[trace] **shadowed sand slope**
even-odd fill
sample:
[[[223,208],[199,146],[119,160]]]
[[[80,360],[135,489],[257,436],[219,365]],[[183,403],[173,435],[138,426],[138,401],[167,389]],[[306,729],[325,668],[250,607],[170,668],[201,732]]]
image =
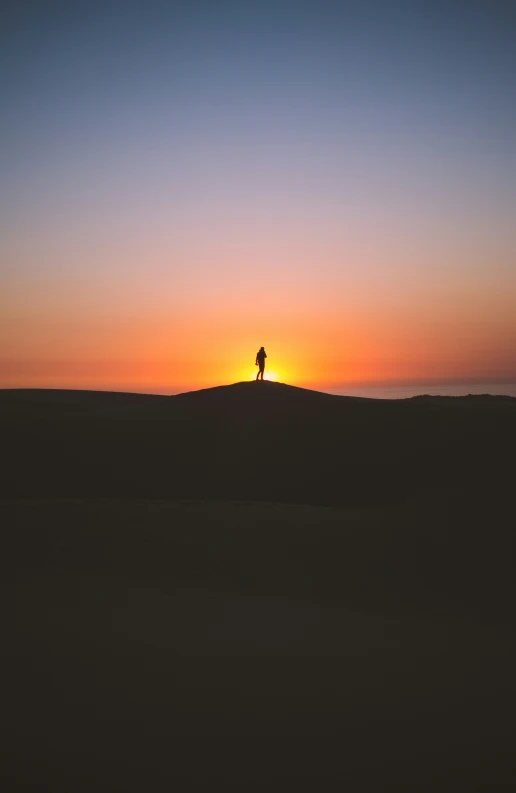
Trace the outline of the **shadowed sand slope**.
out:
[[[494,509],[462,531],[443,511],[414,507],[358,510],[259,503],[53,500],[0,503],[2,580],[18,590],[16,635],[4,643],[4,660],[8,660],[8,696],[3,699],[3,790],[95,791],[190,790],[395,790],[418,791],[511,789],[515,780],[512,725],[516,698],[514,664],[516,660],[512,607],[514,595],[512,530]]]
[[[229,386],[220,386],[198,390],[177,395],[176,399],[200,402],[206,404],[215,400],[237,404],[246,399],[246,404],[258,406],[270,404],[272,399],[278,404],[318,404],[324,401],[343,399],[341,397],[314,390],[297,387],[281,383],[264,380],[263,382],[242,382],[233,384]]]
[[[280,384],[251,382],[231,385],[169,397],[78,391],[0,391],[0,429],[2,434],[4,470],[0,483],[2,496],[217,498],[288,501],[318,504],[363,505],[401,503],[429,490],[501,497],[512,488],[516,442],[516,399],[486,396],[457,398],[425,397],[396,401],[339,397]]]
[[[335,397],[279,384],[245,383],[171,397],[67,391],[0,391],[0,428],[3,446],[0,508],[2,580],[17,596],[16,631],[4,641],[9,695],[3,701],[2,790],[100,793],[173,790],[395,790],[418,791],[511,789],[516,781],[513,758],[515,634],[513,613],[515,546],[513,497],[516,400],[501,398],[422,398],[393,402]]]

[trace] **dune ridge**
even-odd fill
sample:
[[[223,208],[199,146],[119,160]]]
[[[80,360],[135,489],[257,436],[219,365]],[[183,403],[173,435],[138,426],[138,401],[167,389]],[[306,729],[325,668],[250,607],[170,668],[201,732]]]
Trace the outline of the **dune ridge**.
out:
[[[4,473],[0,482],[0,497],[83,497],[230,498],[348,506],[403,503],[428,490],[499,499],[509,492],[514,471],[510,463],[516,443],[516,399],[508,397],[421,397],[402,400],[379,400],[330,395],[277,383],[251,382],[168,396],[83,391],[9,390],[0,392],[0,427],[4,441]]]

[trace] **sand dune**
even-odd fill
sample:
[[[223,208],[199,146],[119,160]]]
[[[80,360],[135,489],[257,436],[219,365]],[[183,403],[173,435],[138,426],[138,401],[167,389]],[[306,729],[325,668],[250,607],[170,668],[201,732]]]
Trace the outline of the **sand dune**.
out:
[[[0,496],[219,498],[263,500],[347,506],[402,503],[425,490],[496,496],[512,488],[514,449],[516,445],[516,399],[502,397],[422,398],[403,400],[372,400],[332,396],[279,384],[266,382],[237,384],[173,397],[70,391],[0,391],[0,418],[6,467],[0,482]]]
[[[44,500],[1,504],[4,580],[18,588],[17,637],[5,645],[10,693],[2,708],[7,728],[4,744],[10,758],[2,766],[8,790],[96,791],[187,790],[217,785],[233,790],[327,789],[349,784],[353,789],[470,790],[508,785],[514,778],[512,720],[516,699],[513,669],[516,657],[512,619],[513,571],[505,548],[492,542],[493,526],[485,523],[483,548],[409,507],[356,510],[271,504]]]
[[[347,399],[268,383],[242,384],[168,398],[84,392],[0,391],[5,470],[0,505],[3,579],[17,594],[16,630],[5,641],[9,695],[3,701],[3,790],[91,791],[204,790],[213,786],[231,790],[444,790],[510,789],[515,782],[512,727],[516,696],[513,670],[516,663],[513,494],[516,400],[500,398],[424,398],[394,402]]]

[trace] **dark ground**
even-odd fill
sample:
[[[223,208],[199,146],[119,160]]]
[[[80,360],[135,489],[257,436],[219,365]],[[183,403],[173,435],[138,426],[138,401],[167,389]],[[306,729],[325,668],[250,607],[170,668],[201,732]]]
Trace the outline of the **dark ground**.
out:
[[[514,734],[516,649],[513,606],[515,591],[514,451],[516,436],[516,399],[488,397],[426,398],[389,402],[333,397],[268,383],[252,383],[171,398],[82,392],[0,391],[3,462],[0,509],[3,579],[17,594],[16,630],[5,641],[7,695],[2,706],[3,791],[150,791],[218,788],[240,790],[510,790],[515,786]]]
[[[481,396],[459,398],[423,397],[404,400],[376,400],[333,396],[264,381],[244,383],[171,397],[100,392],[16,390],[0,392],[0,424],[5,470],[0,479],[0,497],[216,498],[348,506],[401,504],[425,491],[441,490],[474,499],[492,491],[494,497],[512,491],[516,442],[516,398]]]

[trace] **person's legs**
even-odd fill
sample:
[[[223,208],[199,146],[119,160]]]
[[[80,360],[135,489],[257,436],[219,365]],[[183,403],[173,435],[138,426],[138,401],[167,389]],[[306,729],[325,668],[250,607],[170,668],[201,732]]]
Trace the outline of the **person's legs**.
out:
[[[259,371],[260,378],[263,382],[264,370],[262,367]]]

